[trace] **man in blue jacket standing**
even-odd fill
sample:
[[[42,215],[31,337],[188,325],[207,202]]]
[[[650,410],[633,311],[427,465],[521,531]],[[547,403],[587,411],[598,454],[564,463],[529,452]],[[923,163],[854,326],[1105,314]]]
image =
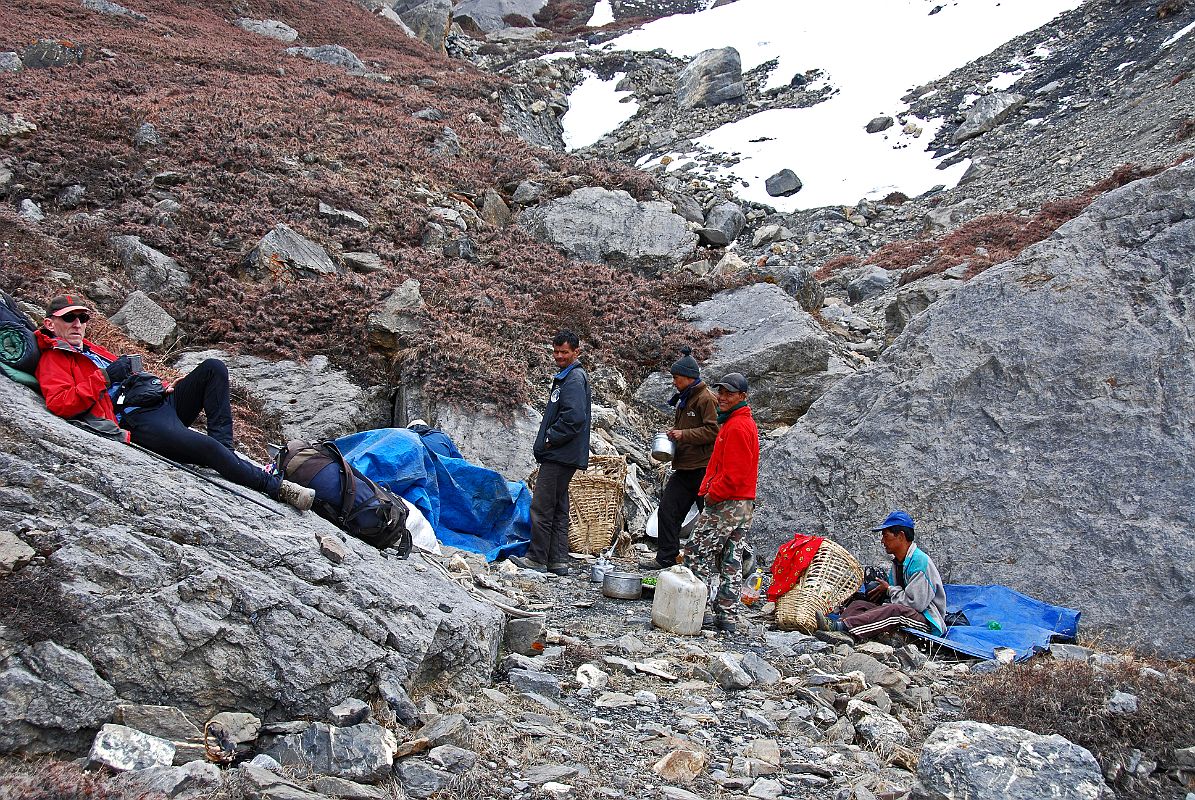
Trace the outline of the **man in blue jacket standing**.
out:
[[[553,357],[559,371],[553,376],[549,397],[534,445],[533,454],[540,465],[531,503],[531,541],[526,557],[512,556],[509,560],[521,567],[563,576],[569,573],[569,483],[575,472],[588,466],[590,446],[591,416],[591,392],[587,374],[579,363],[580,343],[575,333],[565,329],[553,338]]]

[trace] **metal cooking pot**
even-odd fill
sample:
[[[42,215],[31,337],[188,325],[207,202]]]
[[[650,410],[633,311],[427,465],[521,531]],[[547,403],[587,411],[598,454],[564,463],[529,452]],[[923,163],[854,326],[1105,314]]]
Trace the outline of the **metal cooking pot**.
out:
[[[657,460],[663,462],[670,462],[673,458],[675,454],[675,444],[668,436],[666,432],[660,432],[655,435],[652,443],[651,456]]]
[[[642,577],[636,574],[621,572],[607,572],[603,580],[603,594],[608,597],[619,599],[639,599],[642,595]]]

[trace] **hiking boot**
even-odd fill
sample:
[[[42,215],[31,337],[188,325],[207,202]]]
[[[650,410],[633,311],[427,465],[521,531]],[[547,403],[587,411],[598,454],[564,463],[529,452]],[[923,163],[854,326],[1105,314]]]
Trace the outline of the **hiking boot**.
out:
[[[279,486],[277,500],[291,506],[302,513],[311,509],[316,495],[314,490],[289,481],[283,480]]]
[[[570,564],[566,562],[551,562],[546,567],[546,571],[552,574],[563,577],[568,575],[570,572]]]
[[[832,620],[820,611],[815,611],[815,616],[817,624],[817,630],[824,631],[845,632],[845,626],[840,620]]]
[[[638,567],[643,570],[651,572],[657,572],[668,568],[671,565],[666,565],[659,562],[653,557],[651,558],[643,558],[638,561]]]
[[[521,568],[543,573],[548,571],[548,567],[544,564],[533,559],[528,556],[510,556],[507,560]]]
[[[726,634],[733,634],[737,632],[737,624],[733,617],[722,615],[718,615],[715,622],[717,629]]]

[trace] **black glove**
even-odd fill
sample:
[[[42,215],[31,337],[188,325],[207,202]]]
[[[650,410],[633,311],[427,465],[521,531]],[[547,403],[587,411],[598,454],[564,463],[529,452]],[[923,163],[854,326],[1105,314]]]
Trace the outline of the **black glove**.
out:
[[[115,386],[121,383],[130,376],[133,372],[131,361],[127,355],[122,355],[105,368],[110,385]]]

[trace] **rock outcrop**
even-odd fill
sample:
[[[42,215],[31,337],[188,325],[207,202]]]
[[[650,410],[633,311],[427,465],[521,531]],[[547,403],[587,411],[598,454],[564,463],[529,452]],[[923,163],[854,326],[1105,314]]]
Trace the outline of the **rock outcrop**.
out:
[[[1112,630],[1134,644],[1184,658],[1195,654],[1195,633],[1173,622],[1174,609],[1192,603],[1195,574],[1192,509],[1195,400],[1195,274],[1195,164],[1188,163],[1106,194],[1044,242],[969,281],[916,316],[873,367],[837,384],[762,459],[756,533],[766,552],[797,530],[822,531],[878,563],[883,556],[866,528],[894,505],[908,509],[919,522],[918,539],[934,557],[949,582],[1002,584],[1081,610],[1086,627]]]
[[[625,191],[613,191],[596,187],[587,187],[575,191],[566,197],[540,204],[523,212],[518,219],[520,225],[538,239],[553,244],[569,255],[585,260],[647,270],[659,269],[679,264],[696,249],[697,235],[688,230],[685,220],[673,212],[671,203],[657,201],[638,202]]]
[[[740,55],[734,47],[711,49],[697,54],[693,59],[679,74],[676,81],[676,94],[678,105],[683,109],[688,109],[712,106],[722,103],[741,101],[744,95]]]
[[[430,679],[488,683],[502,635],[503,615],[439,576],[417,556],[405,561],[348,538],[343,563],[333,564],[320,555],[318,538],[340,533],[312,514],[301,516],[259,495],[262,507],[166,465],[142,451],[89,434],[46,412],[38,395],[10,381],[0,381],[0,525],[32,543],[40,556],[3,582],[6,606],[23,609],[0,626],[0,748],[6,752],[81,751],[121,702],[173,705],[201,720],[220,710],[249,711],[267,721],[323,716],[328,708],[350,697],[371,697],[378,682],[396,681],[409,687]],[[17,578],[38,591],[14,597]],[[39,596],[45,608],[28,607]]]

